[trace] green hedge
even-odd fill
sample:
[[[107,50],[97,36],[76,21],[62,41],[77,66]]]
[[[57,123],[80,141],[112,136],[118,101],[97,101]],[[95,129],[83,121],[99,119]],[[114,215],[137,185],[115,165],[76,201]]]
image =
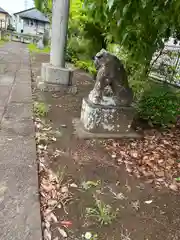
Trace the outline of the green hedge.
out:
[[[177,118],[180,114],[180,92],[169,86],[165,84],[152,84],[151,87],[144,91],[143,95],[137,105],[138,112],[141,119],[144,119],[148,121],[152,124],[154,125],[167,126],[171,124],[175,124],[177,120]]]

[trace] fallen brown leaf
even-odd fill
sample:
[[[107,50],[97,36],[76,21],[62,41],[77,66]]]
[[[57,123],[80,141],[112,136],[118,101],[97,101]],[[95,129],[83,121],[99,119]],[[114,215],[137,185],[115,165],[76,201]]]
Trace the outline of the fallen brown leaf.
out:
[[[166,186],[173,190],[173,191],[177,191],[180,187],[178,183],[173,181],[176,176],[180,175],[180,157],[180,129],[176,128],[163,132],[158,132],[158,130],[149,130],[144,133],[144,139],[136,140],[132,141],[122,140],[112,140],[104,141],[105,148],[106,148],[110,155],[114,155],[117,159],[116,163],[120,166],[123,162],[125,165],[126,171],[131,174],[134,174],[138,179],[142,176],[149,178],[146,182],[155,183],[156,187]]]

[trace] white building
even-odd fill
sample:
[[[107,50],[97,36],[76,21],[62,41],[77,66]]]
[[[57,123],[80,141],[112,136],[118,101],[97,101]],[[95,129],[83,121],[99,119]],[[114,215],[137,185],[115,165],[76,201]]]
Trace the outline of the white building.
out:
[[[7,29],[7,28],[10,23],[10,14],[0,7],[0,29]]]
[[[13,14],[13,25],[16,30],[16,32],[20,33],[36,35],[43,34],[47,29],[49,32],[50,26],[50,22],[48,18],[41,12],[39,11],[35,8],[30,8],[32,9],[29,9],[19,12]]]

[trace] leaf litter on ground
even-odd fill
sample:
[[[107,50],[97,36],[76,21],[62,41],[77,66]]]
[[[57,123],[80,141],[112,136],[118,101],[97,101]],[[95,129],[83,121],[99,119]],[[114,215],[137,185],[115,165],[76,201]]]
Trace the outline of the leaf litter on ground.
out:
[[[174,191],[178,191],[180,188],[180,164],[178,160],[180,159],[180,129],[176,128],[164,132],[160,132],[156,130],[152,130],[146,131],[144,139],[138,140],[122,140],[120,141],[116,140],[112,140],[104,141],[103,144],[114,160],[119,165],[124,164],[127,172],[132,175],[134,175],[138,178],[145,177],[147,183],[154,183],[157,188],[165,186]]]
[[[57,149],[52,153],[52,157],[48,155],[48,145],[52,142],[56,141],[56,138],[52,135],[50,126],[48,126],[38,118],[33,121],[35,121],[36,131],[37,156],[37,160],[39,165],[39,176],[40,188],[39,186],[40,196],[41,207],[43,234],[45,240],[52,240],[52,232],[51,225],[58,223],[63,223],[55,216],[55,208],[63,208],[67,214],[65,204],[72,199],[72,195],[67,184],[68,183],[63,183],[63,179],[60,180],[58,174],[52,171],[48,166],[48,162],[50,158],[55,158],[63,153]],[[67,232],[62,228],[58,227],[59,234],[65,238],[67,238]],[[68,223],[66,222],[66,228]]]

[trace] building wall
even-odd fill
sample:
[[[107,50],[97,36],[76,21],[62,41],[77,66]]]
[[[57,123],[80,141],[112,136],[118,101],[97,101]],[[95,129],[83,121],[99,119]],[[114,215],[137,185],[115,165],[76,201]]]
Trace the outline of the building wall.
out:
[[[31,34],[35,35],[44,34],[45,29],[48,29],[49,26],[47,25],[50,25],[39,21],[27,19],[25,21],[24,19],[23,32],[26,34]]]
[[[13,15],[12,17],[13,27],[15,28],[16,32],[21,33],[21,29],[23,29],[23,21],[20,17],[19,19],[19,15]]]
[[[22,19],[18,16],[20,15],[14,15],[13,18],[13,25],[18,33],[21,33],[22,29],[24,34],[29,34],[36,35],[43,34],[45,30],[49,30],[51,24],[29,19]]]
[[[2,28],[3,29],[7,29],[7,27],[9,23],[9,18],[7,14],[1,13],[0,14],[0,30]]]

